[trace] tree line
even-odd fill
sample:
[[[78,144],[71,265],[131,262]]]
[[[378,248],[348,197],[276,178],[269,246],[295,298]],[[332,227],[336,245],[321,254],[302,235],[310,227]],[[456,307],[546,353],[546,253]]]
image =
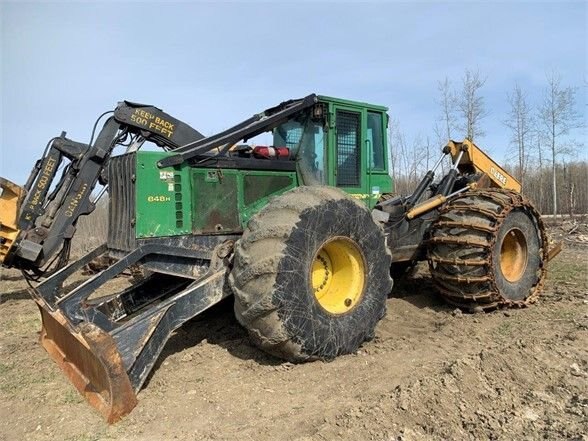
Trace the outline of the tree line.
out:
[[[578,160],[578,155],[584,147],[582,136],[585,125],[584,116],[578,109],[577,102],[578,88],[564,85],[560,73],[553,71],[547,73],[540,102],[531,103],[528,92],[517,83],[505,95],[508,111],[502,117],[501,122],[510,135],[510,154],[502,166],[522,183],[522,192],[532,199],[542,213],[553,214],[588,213],[588,164],[584,158]],[[418,134],[409,142],[398,120],[392,119],[389,125],[389,143],[391,147],[391,172],[396,184],[396,193],[409,194],[438,157],[439,148],[449,139],[459,139],[465,137],[483,146],[479,140],[485,136],[484,122],[489,113],[482,91],[487,79],[477,71],[467,69],[456,86],[448,77],[438,82],[438,94],[435,104],[438,108],[438,117],[428,137]],[[442,163],[442,172],[447,169],[448,163]]]

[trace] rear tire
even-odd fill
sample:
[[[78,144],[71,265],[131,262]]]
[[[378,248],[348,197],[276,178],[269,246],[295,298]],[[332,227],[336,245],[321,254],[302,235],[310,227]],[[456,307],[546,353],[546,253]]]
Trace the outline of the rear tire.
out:
[[[387,296],[391,290],[392,282],[389,273],[391,259],[382,229],[374,223],[365,207],[338,189],[327,187],[301,187],[277,197],[251,219],[242,237],[236,244],[234,264],[229,281],[235,295],[235,313],[238,320],[248,331],[253,342],[268,353],[292,361],[302,361],[314,359],[331,359],[339,355],[355,352],[364,341],[373,338],[375,326],[385,313]]]
[[[531,203],[521,195],[512,191],[487,189],[465,193],[444,206],[437,221],[432,226],[428,252],[429,267],[435,284],[442,297],[449,303],[467,310],[491,309],[501,306],[522,306],[534,301],[543,283],[547,253],[547,237],[540,216]]]

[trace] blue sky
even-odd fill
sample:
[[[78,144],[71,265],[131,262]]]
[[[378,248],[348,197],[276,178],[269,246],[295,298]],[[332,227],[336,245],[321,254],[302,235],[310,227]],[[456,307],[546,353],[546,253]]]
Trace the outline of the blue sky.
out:
[[[69,138],[87,142],[96,117],[123,99],[153,104],[209,135],[285,99],[304,96],[312,92],[386,105],[409,139],[418,135],[434,137],[432,129],[439,112],[437,82],[447,76],[457,85],[466,69],[478,69],[487,80],[482,92],[490,114],[482,123],[487,135],[479,142],[501,160],[508,155],[509,133],[502,123],[508,110],[506,96],[517,80],[533,104],[540,100],[546,72],[557,68],[565,85],[579,86],[578,109],[586,119],[587,25],[587,2],[471,2],[281,3],[227,3],[113,2],[39,3],[7,2],[0,4],[1,28],[1,94],[0,175],[22,184],[49,139],[66,129]]]

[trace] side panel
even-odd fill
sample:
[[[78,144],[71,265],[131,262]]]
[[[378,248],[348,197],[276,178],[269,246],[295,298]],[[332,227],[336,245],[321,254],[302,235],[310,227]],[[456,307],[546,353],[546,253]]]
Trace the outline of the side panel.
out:
[[[370,176],[370,190],[369,208],[372,209],[378,201],[381,195],[385,193],[389,193],[393,191],[392,178],[386,173],[388,172],[373,171]]]
[[[243,228],[246,226],[251,217],[266,205],[271,197],[276,196],[298,186],[297,176],[295,172],[272,172],[248,171],[242,173],[243,191],[242,205],[240,211],[240,220]]]
[[[136,166],[136,237],[140,238],[189,234],[192,228],[192,208],[191,187],[189,167],[184,165],[159,169],[156,164],[158,160],[169,155],[163,152],[138,152]]]
[[[298,185],[297,177],[295,172],[260,171],[229,169],[200,169],[196,168],[191,170],[193,194],[192,193],[193,219],[192,230],[194,234],[217,234],[238,233],[242,231],[251,217],[268,203],[270,197],[278,195]]]
[[[239,171],[235,170],[207,169],[192,169],[192,176],[192,202],[194,209],[192,230],[195,234],[235,232],[240,230],[238,201],[239,197]]]

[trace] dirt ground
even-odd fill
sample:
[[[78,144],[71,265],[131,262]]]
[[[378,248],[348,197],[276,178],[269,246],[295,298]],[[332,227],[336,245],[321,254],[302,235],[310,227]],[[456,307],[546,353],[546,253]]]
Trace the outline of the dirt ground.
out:
[[[295,365],[272,359],[249,345],[246,333],[233,318],[231,298],[181,328],[167,345],[148,383],[139,394],[139,406],[120,423],[108,427],[94,410],[85,403],[38,344],[39,315],[17,272],[4,271],[0,286],[0,440],[261,440],[358,440],[489,439],[518,440],[555,439],[588,441],[588,241],[581,237],[588,232],[585,225],[568,236],[566,227],[554,230],[554,236],[567,237],[565,250],[551,263],[547,286],[538,303],[529,308],[481,314],[463,314],[443,304],[436,296],[425,268],[397,284],[388,302],[388,314],[378,326],[375,340],[364,345],[357,354],[341,357],[329,363],[317,362]]]

